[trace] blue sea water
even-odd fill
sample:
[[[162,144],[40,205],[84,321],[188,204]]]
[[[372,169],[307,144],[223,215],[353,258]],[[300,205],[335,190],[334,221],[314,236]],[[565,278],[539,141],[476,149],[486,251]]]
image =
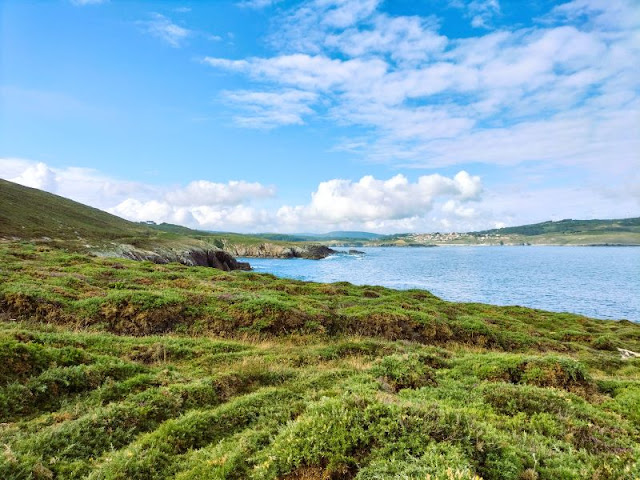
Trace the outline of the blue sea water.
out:
[[[424,248],[359,248],[365,255],[334,255],[322,260],[290,259],[242,259],[250,262],[255,271],[271,273],[281,277],[321,282],[347,281],[359,285],[380,285],[397,289],[422,288],[446,300],[466,302],[477,302],[501,305],[518,305],[560,312],[571,312],[598,318],[640,320],[640,247],[595,247],[511,246],[507,247],[444,246]]]

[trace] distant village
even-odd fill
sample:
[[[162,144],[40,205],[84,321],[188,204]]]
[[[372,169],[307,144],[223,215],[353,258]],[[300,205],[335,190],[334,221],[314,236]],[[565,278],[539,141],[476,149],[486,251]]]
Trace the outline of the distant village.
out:
[[[436,232],[434,233],[424,233],[408,234],[396,237],[391,243],[397,245],[426,245],[449,244],[477,244],[496,245],[511,244],[528,245],[528,243],[522,241],[521,236],[496,233],[468,233],[448,232],[446,233]],[[389,244],[388,240],[387,242],[381,242],[381,244]]]

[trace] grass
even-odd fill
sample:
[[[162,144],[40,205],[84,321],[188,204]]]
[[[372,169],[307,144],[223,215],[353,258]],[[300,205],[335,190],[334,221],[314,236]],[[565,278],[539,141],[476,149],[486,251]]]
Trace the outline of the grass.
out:
[[[627,321],[613,322],[523,308],[445,302],[422,290],[396,291],[380,287],[298,282],[250,272],[224,272],[208,268],[108,259],[28,243],[0,242],[0,460],[0,478],[7,479],[448,479],[640,479],[640,359],[621,360],[617,347],[640,351],[640,326]]]
[[[51,239],[95,241],[117,241],[125,239],[145,239],[149,237],[157,236],[156,232],[142,225],[130,222],[97,209],[86,206],[62,197],[0,179],[0,203],[2,207],[0,214],[0,235],[29,239],[47,237]],[[46,215],[42,213],[42,205],[47,205]]]

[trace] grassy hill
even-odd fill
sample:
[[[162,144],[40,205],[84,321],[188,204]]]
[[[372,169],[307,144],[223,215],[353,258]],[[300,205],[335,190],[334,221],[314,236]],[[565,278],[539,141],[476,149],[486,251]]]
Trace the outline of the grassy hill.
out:
[[[312,243],[316,244],[320,242],[328,244],[335,242],[360,242],[382,238],[385,236],[372,233],[343,231],[331,232],[324,234],[294,234],[272,233],[243,234],[228,232],[215,232],[191,229],[186,227],[167,223],[154,224],[143,223],[141,224],[161,231],[177,233],[205,240],[223,243],[252,245],[261,243],[268,242],[280,245],[292,245],[308,243]]]
[[[258,245],[266,242],[270,242],[279,245],[287,245],[306,241],[292,236],[282,235],[283,238],[271,238],[268,234],[262,235],[244,234],[229,232],[214,232],[192,229],[178,225],[166,223],[158,224],[144,224],[155,230],[174,233],[205,241],[217,245],[221,248],[225,243],[237,245]],[[274,237],[280,237],[280,235],[274,235]]]
[[[145,258],[146,252],[154,252],[159,260],[176,258],[176,251],[240,248],[240,250],[254,249],[266,243],[277,250],[286,251],[289,247],[301,245],[300,249],[305,253],[306,244],[315,242],[285,242],[256,236],[231,233],[218,233],[194,230],[182,226],[164,223],[157,225],[152,222],[135,223],[57,195],[27,187],[0,179],[0,238],[33,241],[81,252],[93,252],[108,256],[128,256],[133,252],[135,257]]]
[[[640,217],[627,219],[607,220],[573,220],[551,221],[535,224],[465,233],[415,233],[391,235],[367,242],[365,246],[397,246],[470,245],[521,245],[525,244],[538,245],[617,245],[640,246]]]
[[[90,241],[97,241],[144,237],[154,235],[154,231],[142,225],[131,222],[105,212],[53,194],[0,179],[0,235],[7,237],[13,236],[25,239],[48,237],[52,239],[75,240],[81,238]]]
[[[445,302],[422,290],[400,291],[342,283],[322,284],[279,279],[271,275],[100,258],[26,243],[0,242],[0,445],[0,478],[7,479],[416,479],[632,479],[640,477],[640,358],[622,360],[618,347],[640,352],[640,325],[522,308]]]
[[[635,218],[608,220],[579,220],[567,219],[559,221],[550,221],[534,224],[473,232],[478,235],[487,234],[514,234],[532,236],[548,234],[567,234],[574,233],[579,234],[616,233],[620,232],[640,234],[640,217]]]

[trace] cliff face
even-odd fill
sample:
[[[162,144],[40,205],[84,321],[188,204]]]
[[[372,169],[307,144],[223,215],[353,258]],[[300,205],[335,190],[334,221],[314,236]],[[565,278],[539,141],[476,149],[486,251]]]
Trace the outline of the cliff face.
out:
[[[336,251],[323,245],[312,245],[286,246],[269,243],[264,243],[257,245],[238,245],[232,244],[224,245],[225,250],[235,256],[244,257],[271,258],[296,258],[321,259],[337,252]]]
[[[175,262],[191,266],[203,266],[215,268],[226,271],[239,270],[251,270],[250,264],[246,262],[238,262],[232,255],[225,251],[217,249],[193,248],[185,250],[162,249],[154,250],[145,250],[126,245],[121,245],[116,251],[110,252],[100,252],[99,255],[104,256],[114,256],[141,261],[149,261],[159,264],[163,264]]]

